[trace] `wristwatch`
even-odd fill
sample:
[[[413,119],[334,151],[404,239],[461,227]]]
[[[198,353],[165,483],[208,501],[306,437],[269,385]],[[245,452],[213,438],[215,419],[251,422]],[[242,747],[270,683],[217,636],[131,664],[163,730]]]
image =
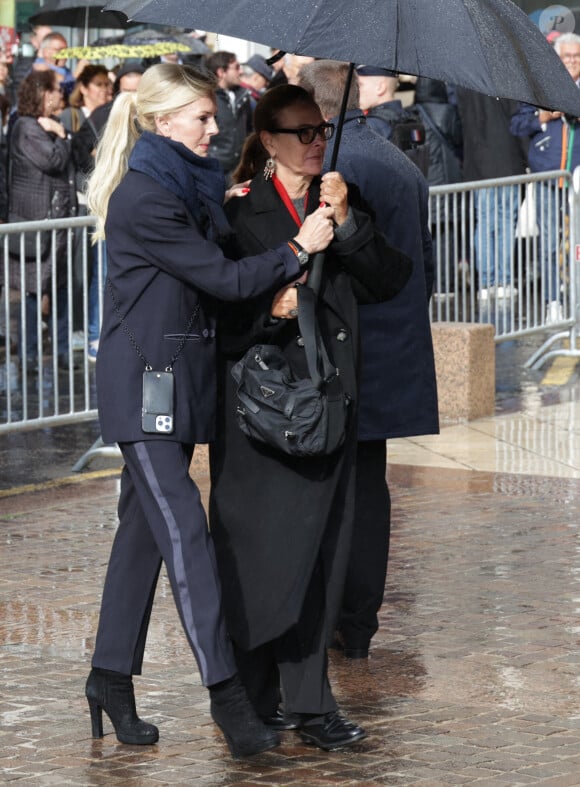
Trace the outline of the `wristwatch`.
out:
[[[288,241],[289,246],[297,257],[299,265],[302,267],[306,266],[308,264],[310,255],[294,238],[292,241]]]

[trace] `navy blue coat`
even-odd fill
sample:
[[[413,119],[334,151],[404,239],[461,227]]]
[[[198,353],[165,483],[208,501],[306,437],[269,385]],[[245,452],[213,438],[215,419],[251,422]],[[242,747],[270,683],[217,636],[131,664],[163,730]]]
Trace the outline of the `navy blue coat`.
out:
[[[559,118],[547,122],[545,132],[543,129],[534,107],[526,104],[521,104],[519,110],[512,116],[510,127],[512,134],[522,137],[528,136],[530,140],[528,152],[528,163],[532,172],[538,172],[565,169],[572,171],[580,165],[580,129],[574,120],[574,136],[572,146],[570,165],[565,161],[562,167],[562,152],[563,120]],[[568,144],[570,144],[571,134],[568,130]]]
[[[300,276],[298,261],[286,242],[271,251],[236,261],[227,259],[219,247],[205,238],[180,199],[148,175],[130,170],[110,198],[106,226],[108,273],[118,310],[108,287],[105,292],[103,321],[97,364],[97,393],[102,437],[105,443],[163,439],[186,443],[208,442],[214,435],[216,392],[215,328],[213,319],[203,307],[204,295],[227,301],[238,301],[258,294],[274,285],[281,285]],[[176,350],[194,311],[201,300],[201,306],[174,367],[175,385],[175,431],[169,435],[144,433],[141,428],[142,378],[145,365],[120,323],[122,315],[145,359],[156,370],[164,370]]]
[[[359,313],[362,354],[361,387],[359,401],[359,440],[375,440],[424,434],[438,433],[439,429],[435,368],[428,307],[434,277],[431,239],[428,222],[428,185],[418,168],[397,148],[369,128],[360,112],[352,111],[347,113],[336,167],[346,181],[357,185],[362,195],[375,213],[376,224],[391,245],[410,257],[413,262],[411,277],[398,295],[383,303],[360,306]],[[327,147],[325,167],[329,167],[333,146],[332,141]]]

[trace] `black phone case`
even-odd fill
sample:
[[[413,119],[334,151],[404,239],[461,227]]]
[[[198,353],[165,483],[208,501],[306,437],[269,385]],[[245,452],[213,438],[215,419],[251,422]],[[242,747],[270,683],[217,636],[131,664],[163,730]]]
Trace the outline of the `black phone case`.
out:
[[[162,372],[146,370],[143,375],[142,428],[144,432],[160,434],[160,433],[169,434],[173,432],[174,378],[172,372]]]

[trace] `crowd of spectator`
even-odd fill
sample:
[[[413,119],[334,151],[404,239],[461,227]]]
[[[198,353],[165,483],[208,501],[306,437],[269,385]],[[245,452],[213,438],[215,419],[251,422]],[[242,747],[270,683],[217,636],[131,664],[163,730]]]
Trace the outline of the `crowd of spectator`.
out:
[[[359,107],[370,130],[396,145],[422,170],[431,186],[571,167],[580,163],[580,136],[574,136],[575,122],[559,113],[493,98],[422,77],[410,80],[385,69],[358,65]],[[58,89],[58,99],[49,116],[64,128],[63,144],[68,158],[65,169],[74,173],[74,195],[68,202],[69,216],[85,213],[84,185],[93,165],[95,149],[116,93],[135,90],[148,62],[128,61],[110,71],[106,66],[77,62],[73,73],[65,59],[56,56],[68,43],[62,34],[40,25],[30,32],[30,43],[35,53],[15,59],[7,53],[0,53],[0,222],[14,214],[13,149],[8,140],[19,113],[19,93],[27,79],[49,71]],[[204,67],[215,75],[219,133],[211,139],[210,155],[220,161],[229,185],[252,127],[253,114],[257,101],[268,89],[282,83],[299,84],[301,68],[314,58],[284,54],[276,60],[255,53],[243,64],[233,52],[217,51],[204,58]],[[510,262],[521,196],[517,187],[494,187],[476,190],[473,215],[475,219],[473,256],[477,273],[477,295],[480,302],[493,298],[508,298],[516,292]],[[536,202],[542,276],[546,277],[547,320],[562,318],[557,257],[560,238],[549,226],[549,218],[564,211],[557,184],[541,184],[537,189]],[[73,275],[74,328],[77,346],[88,347],[89,360],[94,361],[98,350],[99,294],[105,276],[90,276],[88,345],[82,333],[83,258],[90,258],[95,273],[97,256],[106,261],[104,246],[97,250],[84,249],[79,235],[76,239]],[[554,46],[575,82],[580,83],[580,38],[573,33],[554,37]],[[448,247],[457,233],[447,221],[430,225],[436,249],[445,248],[447,263],[457,264],[457,251]],[[437,263],[436,291],[444,294],[453,288],[453,273]],[[50,157],[36,163],[55,189]],[[35,118],[51,142],[61,137],[53,128],[45,129],[41,114]],[[44,218],[51,214],[38,206],[28,211],[28,218]],[[414,102],[401,102],[401,89],[414,89]],[[31,207],[36,203],[31,192],[27,197]]]
[[[264,736],[248,750],[229,739],[226,696],[240,694],[232,654],[202,675],[211,692],[213,717],[224,731],[235,756],[271,749],[279,739],[266,729],[301,729],[302,739],[329,751],[362,739],[365,731],[339,716],[327,675],[327,595],[338,618],[333,645],[351,659],[367,659],[385,588],[390,532],[390,496],[386,479],[388,438],[438,432],[436,380],[428,307],[434,286],[445,291],[451,283],[434,264],[433,240],[450,228],[428,220],[429,186],[580,166],[580,136],[575,136],[575,119],[539,108],[492,99],[427,78],[413,80],[414,101],[402,104],[399,73],[360,63],[346,103],[339,172],[330,172],[333,136],[349,66],[290,54],[268,59],[256,54],[242,64],[235,53],[219,50],[206,57],[202,76],[173,60],[149,69],[130,61],[115,70],[79,61],[73,73],[59,53],[68,44],[60,32],[33,30],[36,52],[24,69],[0,60],[1,171],[0,219],[10,223],[87,214],[86,183],[90,176],[89,203],[96,215],[98,244],[91,250],[82,231],[75,237],[70,278],[66,230],[37,234],[28,267],[26,242],[5,243],[13,262],[3,286],[19,293],[23,330],[17,352],[25,371],[42,368],[39,320],[46,318],[60,369],[74,369],[70,336],[84,327],[82,302],[88,280],[88,331],[81,339],[90,362],[99,354],[99,319],[107,271],[104,220],[108,229],[110,290],[97,375],[103,439],[120,443],[126,464],[123,499],[138,498],[143,511],[121,514],[121,540],[141,539],[146,518],[153,535],[142,565],[129,584],[143,606],[135,640],[144,640],[161,558],[169,565],[172,584],[177,587],[179,572],[157,542],[171,532],[164,516],[149,513],[144,501],[166,502],[165,490],[150,495],[144,467],[152,468],[179,502],[182,484],[190,496],[169,509],[172,522],[187,522],[195,505],[200,532],[207,536],[205,516],[187,473],[194,442],[212,442],[211,530],[215,540],[228,627],[238,650],[236,662]],[[177,417],[179,450],[168,439],[146,457],[142,422],[132,420],[142,388],[143,367],[152,369],[125,323],[113,291],[140,302],[140,328],[145,329],[153,318],[153,285],[127,286],[136,270],[154,269],[162,307],[154,313],[166,339],[167,292],[180,309],[197,290],[194,259],[212,249],[204,293],[235,303],[240,295],[222,273],[237,259],[257,260],[267,235],[289,270],[261,282],[264,270],[257,265],[248,286],[252,311],[235,311],[218,323],[223,351],[235,356],[245,322],[279,344],[291,357],[302,358],[304,340],[281,321],[296,318],[305,248],[314,220],[324,238],[311,252],[336,244],[326,255],[331,267],[318,309],[359,418],[348,433],[342,460],[320,465],[312,488],[303,487],[302,469],[254,449],[233,422],[234,406],[221,419],[217,439],[194,437]],[[283,571],[292,553],[279,551],[278,595],[260,584],[251,538],[239,548],[234,568],[248,565],[247,584],[255,593],[255,616],[243,569],[234,582],[227,551],[240,527],[223,501],[248,499],[248,478],[238,487],[239,465],[254,474],[269,536],[278,528],[282,543],[294,518],[310,532],[297,538],[299,567],[320,552],[300,582],[301,609],[272,607],[273,628],[260,632],[267,601],[291,598],[297,575]],[[136,718],[127,664],[111,659],[126,614],[110,613],[126,574],[112,570],[107,580],[97,646],[87,690],[94,736],[101,737],[101,710],[108,712],[121,743],[156,743],[159,731]],[[511,254],[519,205],[518,188],[497,186],[476,190],[474,250],[479,301],[513,297]],[[536,199],[547,321],[562,319],[556,217],[565,210],[559,182],[539,184]],[[565,34],[554,45],[575,83],[580,87],[580,36]],[[109,692],[120,674],[133,707],[130,736],[116,712]],[[315,511],[313,488],[322,502],[312,528],[306,516],[280,504],[281,491]],[[234,199],[223,213],[224,184],[233,186],[251,177],[251,198]],[[132,362],[126,418],[111,394]],[[197,301],[180,347],[166,368],[173,385],[172,366],[190,337],[189,329],[200,308]],[[199,368],[193,362],[180,401],[189,403]],[[272,307],[271,284],[286,284],[274,299],[290,298],[292,308]],[[181,240],[178,275],[170,275],[174,238]],[[225,384],[218,374],[219,396],[199,398],[227,402],[230,373]],[[136,240],[130,220],[136,210],[146,233]],[[279,675],[285,688],[286,716],[279,714]],[[282,478],[270,488],[270,516],[262,479]],[[266,209],[275,191],[278,195],[276,223]],[[287,243],[289,216],[301,230]],[[311,649],[296,657],[295,635]],[[185,629],[197,653],[195,623]],[[150,248],[164,245],[164,267]],[[381,290],[382,271],[392,256],[392,268]],[[174,92],[169,105],[159,96],[167,88]],[[146,70],[135,104],[126,93],[135,91]],[[194,565],[195,551],[187,549],[185,565]],[[114,546],[113,567],[125,547]],[[127,637],[127,653],[141,648]],[[217,243],[237,250],[228,258]],[[203,557],[214,577],[211,552]],[[266,291],[263,311],[255,296]],[[177,592],[178,606],[193,618]],[[140,671],[140,653],[129,668]],[[138,591],[146,573],[147,593]],[[192,225],[179,219],[183,208]],[[198,374],[206,386],[210,372]],[[88,279],[83,264],[92,260]],[[219,607],[217,592],[209,603]]]

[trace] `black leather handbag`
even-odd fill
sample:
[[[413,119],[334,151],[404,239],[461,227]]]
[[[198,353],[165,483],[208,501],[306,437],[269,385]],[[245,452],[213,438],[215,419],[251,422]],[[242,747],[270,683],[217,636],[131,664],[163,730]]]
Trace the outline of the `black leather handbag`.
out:
[[[276,345],[253,345],[232,368],[231,373],[237,384],[237,420],[242,431],[250,438],[295,456],[317,456],[333,454],[344,442],[348,424],[350,397],[344,392],[338,371],[331,363],[317,327],[316,318],[316,295],[309,286],[298,286],[298,322],[304,346],[310,377],[297,378],[281,349]]]

